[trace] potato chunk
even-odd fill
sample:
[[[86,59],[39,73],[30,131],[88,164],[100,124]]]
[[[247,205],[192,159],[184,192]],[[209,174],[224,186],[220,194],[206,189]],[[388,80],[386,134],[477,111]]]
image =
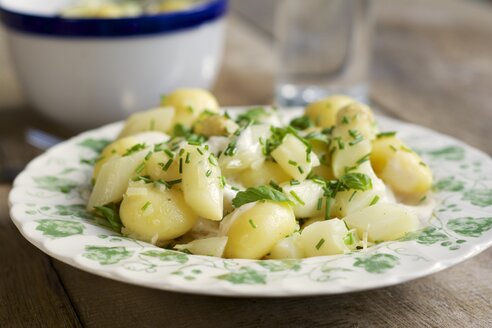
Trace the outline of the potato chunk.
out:
[[[342,220],[336,218],[334,219],[314,222],[302,230],[300,237],[300,241],[304,250],[305,255],[308,257],[329,255],[342,254],[351,250],[345,243],[344,239],[349,232]]]
[[[328,128],[335,125],[336,120],[336,116],[339,110],[349,104],[355,101],[355,100],[349,97],[341,95],[333,95],[310,104],[306,107],[305,114],[307,116],[318,126],[324,128]]]
[[[117,140],[108,145],[102,152],[95,164],[93,172],[93,180],[96,180],[99,173],[103,165],[109,160],[114,157],[117,157],[132,153],[139,150],[150,147],[155,144],[167,141],[170,138],[164,133],[155,131],[139,132],[131,136],[125,137]]]
[[[158,151],[153,153],[151,157],[147,160],[146,171],[152,180],[157,180],[161,179],[167,181],[177,180],[181,178],[181,174],[179,172],[179,160],[178,155],[167,152],[162,151]]]
[[[147,149],[128,156],[126,156],[113,158],[103,165],[99,174],[88,202],[87,208],[90,212],[96,206],[101,206],[111,202],[119,202],[122,198],[128,186],[130,179],[141,173],[145,165],[145,158],[148,153]]]
[[[175,108],[175,115],[172,125],[181,124],[189,128],[200,115],[203,111],[219,112],[219,106],[217,101],[214,96],[207,91],[206,90],[190,88],[184,88],[176,90],[165,96],[161,102],[161,106],[169,106]]]
[[[295,233],[291,236],[287,237],[280,240],[274,245],[269,254],[266,258],[273,259],[299,259],[305,257],[303,248],[300,242],[300,237],[299,233]]]
[[[293,205],[293,210],[296,218],[309,218],[319,216],[323,216],[325,204],[323,187],[311,180],[306,180],[294,185],[288,182],[280,185],[284,192],[290,199]]]
[[[180,159],[182,170],[182,187],[185,200],[201,217],[215,221],[220,221],[223,216],[223,187],[221,184],[221,171],[215,156],[200,146],[187,145],[183,148],[184,152]]]
[[[275,244],[284,237],[293,233],[296,228],[296,221],[292,210],[288,204],[268,201],[248,204],[237,209],[226,217],[221,224],[221,229],[226,233],[229,238],[224,255],[229,258],[238,258],[259,259],[267,255]]]
[[[254,168],[249,168],[237,174],[236,179],[241,184],[246,187],[254,187],[268,184],[272,181],[278,184],[290,180],[290,176],[286,174],[278,164],[271,161],[265,161],[261,163],[261,164]]]
[[[376,173],[384,182],[388,184],[395,193],[401,198],[406,201],[415,202],[422,198],[431,188],[433,179],[431,170],[423,161],[421,157],[406,146],[402,141],[395,137],[384,137],[376,139],[373,143],[373,148],[371,156],[371,163]]]
[[[239,127],[234,121],[223,116],[218,114],[207,114],[205,113],[200,116],[196,122],[193,127],[194,132],[201,135],[209,136],[227,136],[235,132]]]
[[[123,155],[129,149],[134,145],[138,144],[138,140],[134,136],[130,136],[115,141],[107,146],[101,153],[99,157],[94,166],[92,179],[94,182],[97,178],[103,165],[108,162],[111,158]]]
[[[123,128],[118,137],[121,138],[132,135],[142,132],[147,131],[153,131],[168,132],[172,127],[173,118],[175,114],[174,108],[170,107],[162,107],[158,108],[152,109],[146,111],[134,113],[126,120]]]
[[[184,234],[193,227],[197,219],[197,215],[186,203],[181,191],[173,189],[169,190],[159,189],[150,184],[137,183],[132,185],[128,188],[120,207],[120,217],[125,228],[124,232],[137,239],[157,244],[176,238]]]
[[[313,152],[308,153],[308,148],[305,144],[292,134],[287,134],[279,146],[271,152],[271,155],[280,166],[288,175],[297,180],[302,181],[307,177],[313,167],[319,165],[319,160]]]
[[[367,232],[368,241],[374,242],[395,240],[403,237],[406,233],[417,230],[419,226],[419,220],[415,214],[403,206],[397,204],[383,203],[378,203],[347,215],[344,220],[350,228],[355,228],[360,238],[363,238],[364,233]]]
[[[211,238],[197,239],[190,242],[191,243],[175,245],[174,248],[178,250],[186,250],[193,254],[220,257],[222,257],[229,237],[209,237]]]

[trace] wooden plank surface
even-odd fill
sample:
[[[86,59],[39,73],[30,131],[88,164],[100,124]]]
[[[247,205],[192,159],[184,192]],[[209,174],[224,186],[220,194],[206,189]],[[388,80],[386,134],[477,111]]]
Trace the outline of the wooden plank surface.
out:
[[[0,186],[0,327],[81,327],[80,322],[51,262],[50,258],[30,244],[20,234],[10,219],[7,203],[7,196],[10,188],[6,186]]]
[[[312,327],[492,327],[492,249],[439,274],[396,286],[377,290],[336,296],[280,299],[235,299],[187,295],[154,290],[128,285],[91,275],[49,258],[25,241],[9,220],[6,199],[8,187],[2,186],[0,192],[0,327],[56,327],[60,326],[115,327],[260,327],[265,326]],[[492,130],[488,127],[492,121],[492,58],[492,9],[483,5],[449,0],[389,1],[377,1],[378,21],[374,56],[373,99],[386,113],[454,135],[492,154]],[[274,71],[271,29],[267,13],[272,7],[271,2],[259,18],[252,17],[241,1],[234,1],[233,7],[236,14],[230,15],[225,61],[214,91],[223,105],[259,104],[271,102]],[[39,120],[25,113],[5,114],[9,116],[0,116],[0,147],[14,153],[16,163],[33,155],[36,151],[21,144],[21,133],[7,132],[13,139],[5,140],[6,126],[15,131],[26,118],[35,123]],[[8,58],[0,42],[0,108],[22,108],[23,100],[15,84],[11,68],[3,70]],[[54,130],[49,124],[39,123],[42,128]]]
[[[491,303],[492,295],[492,252],[488,251],[460,265],[432,276],[392,287],[371,291],[334,296],[303,298],[271,299],[240,298],[223,298],[180,294],[147,289],[99,278],[59,262],[55,266],[85,326],[90,327],[132,327],[137,324],[142,327],[170,326],[175,327],[361,327],[492,327]]]

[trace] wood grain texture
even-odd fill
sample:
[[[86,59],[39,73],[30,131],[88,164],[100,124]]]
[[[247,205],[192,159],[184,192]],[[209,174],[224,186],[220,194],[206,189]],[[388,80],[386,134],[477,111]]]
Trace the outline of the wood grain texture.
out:
[[[89,327],[266,327],[492,327],[492,249],[441,273],[393,287],[344,295],[307,298],[268,299],[247,299],[208,297],[165,292],[124,284],[95,276],[50,259],[24,240],[10,221],[6,204],[7,186],[0,188],[0,327],[66,327],[83,325]],[[448,133],[492,154],[492,131],[489,127],[492,116],[492,8],[488,6],[461,1],[439,0],[375,1],[378,23],[376,27],[372,97],[386,113]],[[248,105],[268,103],[273,100],[272,86],[275,67],[271,29],[272,1],[268,1],[260,15],[254,15],[252,2],[261,3],[266,0],[234,0],[232,6],[235,13],[230,16],[224,63],[214,91],[223,105]],[[25,121],[51,131],[59,129],[26,112],[13,114],[7,112],[0,120],[0,149],[12,156],[16,164],[36,154],[35,150],[23,145],[20,123]],[[7,58],[0,29],[0,108],[23,107]]]
[[[10,187],[0,186],[0,327],[81,327],[80,323],[68,297],[53,267],[49,258],[22,237],[10,219],[7,203],[7,197]]]
[[[377,2],[378,23],[375,36],[372,94],[374,100],[393,116],[423,125],[456,137],[492,155],[492,130],[490,126],[492,119],[492,6],[468,1],[448,1],[444,0],[420,1],[385,1]]]
[[[114,326],[121,327],[133,327],[137,322],[140,327],[168,326],[173,327],[371,327],[490,327],[492,323],[492,274],[492,249],[462,264],[432,276],[397,286],[371,291],[334,296],[303,298],[271,299],[239,298],[223,298],[180,294],[154,290],[128,285],[94,276],[59,262],[54,264],[76,307],[82,321],[86,327]]]

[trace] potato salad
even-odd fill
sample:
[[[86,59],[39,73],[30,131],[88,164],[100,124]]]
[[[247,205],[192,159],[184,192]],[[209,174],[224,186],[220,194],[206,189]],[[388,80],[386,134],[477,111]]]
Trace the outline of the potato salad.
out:
[[[159,107],[134,114],[127,119],[117,139],[104,149],[95,163],[92,180],[94,186],[86,207],[108,225],[124,235],[160,246],[194,254],[230,258],[263,259],[286,259],[341,254],[367,248],[379,242],[396,240],[420,228],[420,221],[412,206],[424,202],[432,184],[432,172],[419,156],[400,140],[395,131],[379,131],[373,113],[368,106],[342,95],[334,95],[307,106],[302,116],[286,120],[287,112],[270,107],[256,107],[237,113],[221,110],[217,101],[209,92],[198,89],[180,89],[162,97]]]
[[[118,18],[139,16],[141,15],[186,10],[200,3],[204,3],[204,0],[76,0],[68,6],[63,8],[60,13],[61,16],[69,18]]]

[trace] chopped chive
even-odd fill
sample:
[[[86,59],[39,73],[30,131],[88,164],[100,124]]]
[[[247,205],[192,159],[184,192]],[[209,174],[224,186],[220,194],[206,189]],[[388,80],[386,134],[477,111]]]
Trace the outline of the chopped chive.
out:
[[[349,124],[349,120],[347,116],[343,116],[342,120],[342,124]]]
[[[198,147],[197,150],[200,155],[203,155],[205,153],[200,149],[202,148]]]
[[[237,150],[236,145],[236,141],[232,141],[234,142],[229,143],[224,152],[224,155],[229,156],[233,156],[236,152]]]
[[[401,150],[411,153],[413,153],[413,151],[409,148],[403,145],[401,145],[400,148]]]
[[[289,193],[294,197],[297,202],[304,206],[305,204],[305,203],[298,195],[294,190],[291,190]]]
[[[159,184],[162,184],[163,185],[168,189],[172,188],[171,187],[167,182],[161,179],[157,180],[153,183]]]
[[[183,160],[181,157],[179,160],[179,172],[181,175],[182,171],[183,164]]]
[[[370,203],[369,206],[375,205],[379,200],[381,198],[377,195],[376,194]]]
[[[135,173],[140,174],[143,170],[144,169],[146,164],[144,160],[143,162],[140,163],[135,170]]]
[[[389,148],[393,150],[395,152],[397,152],[397,148],[393,145],[389,145]]]
[[[425,201],[427,197],[426,195],[422,197],[419,201],[419,203],[421,203]]]
[[[137,176],[133,178],[132,177],[132,181],[142,181],[147,184],[148,183],[149,183],[153,182],[151,178],[150,180],[150,177],[146,176]]]
[[[145,149],[146,145],[145,143],[138,143],[140,144],[136,144],[126,150],[126,152],[121,156],[128,156],[132,154],[141,150]]]
[[[354,140],[349,142],[349,146],[352,146],[362,141],[363,140],[363,136],[357,131],[352,129],[349,129],[349,134]]]
[[[420,160],[419,165],[420,165],[424,167],[427,167],[427,164],[421,161]]]
[[[257,227],[253,220],[251,219],[249,219],[249,223],[253,229],[256,229]]]
[[[188,144],[196,146],[200,146],[202,143],[198,140],[188,140]]]
[[[318,211],[321,210],[322,206],[322,204],[323,198],[320,197],[317,202],[317,207],[316,207]]]
[[[179,155],[180,156],[182,156],[183,155],[185,151],[183,147],[181,150],[180,148]]]
[[[207,152],[209,150],[209,146],[207,143],[204,147]]]
[[[178,184],[182,182],[182,179],[176,179],[174,180],[166,181],[166,183],[170,186],[174,186],[172,185]]]
[[[318,251],[324,243],[325,241],[322,237],[316,245],[315,247]]]
[[[191,155],[188,151],[186,155],[185,162],[186,164],[190,162],[190,155]]]
[[[194,111],[193,107],[191,106],[187,106],[186,109],[188,112],[193,113]]]
[[[174,153],[168,149],[166,148],[165,147],[164,151],[166,155],[170,158],[173,158],[174,157]]]
[[[289,159],[288,164],[295,166],[299,165],[298,164],[298,163],[292,160],[290,160]]]
[[[343,239],[345,245],[353,245],[355,243],[354,239],[353,232],[348,232],[350,233],[347,233],[345,237]]]
[[[212,171],[209,169],[208,171],[207,169],[206,176],[207,177],[209,177],[211,175]]]
[[[345,146],[343,140],[339,137],[336,138],[336,139],[338,146],[339,149],[342,150],[346,147]]]
[[[297,180],[293,179],[294,180],[290,180],[290,185],[298,185],[301,183]]]
[[[217,166],[217,162],[213,154],[210,154],[210,156],[208,158],[209,163],[214,166]]]
[[[226,185],[226,180],[224,176],[223,175],[219,177],[220,181],[221,188],[224,188]]]
[[[353,198],[357,192],[357,190],[356,190],[350,195],[352,196],[350,196],[348,201],[351,202]]]
[[[142,207],[141,209],[143,213],[151,204],[151,201],[147,201]]]
[[[164,171],[167,171],[172,163],[173,163],[173,159],[169,159],[166,163],[162,168]]]
[[[240,189],[234,186],[231,186],[231,189],[235,191],[239,191]]]
[[[314,183],[319,184],[317,185],[325,186],[325,181],[322,179],[318,177],[315,177],[311,179]]]
[[[344,169],[344,173],[347,174],[351,171],[356,169],[357,167],[358,166],[353,166],[351,167],[345,167]]]
[[[157,152],[162,151],[164,148],[165,143],[158,143],[160,144],[155,144],[154,147],[154,151]]]
[[[369,153],[363,156],[363,157],[356,161],[356,163],[360,165],[361,164],[364,162],[369,160],[370,158],[371,153]]]
[[[218,157],[219,159],[222,154],[222,151],[219,151],[217,155],[217,159]]]
[[[304,173],[304,171],[301,166],[299,166],[297,167],[299,172],[302,174]]]
[[[306,150],[306,161],[307,163],[311,163],[311,155],[310,157],[312,150],[312,148],[311,147],[307,147]]]
[[[395,136],[397,132],[395,131],[387,131],[389,132],[384,132],[378,133],[376,137],[378,138],[389,137]]]
[[[149,151],[146,155],[144,159],[147,161],[148,160],[149,160],[153,153],[152,151]]]
[[[325,212],[324,216],[325,220],[328,220],[330,217],[331,200],[331,199],[328,195],[325,199],[326,206],[325,208]]]
[[[269,184],[271,187],[281,192],[283,192],[282,188],[276,183],[274,181],[270,181]]]

